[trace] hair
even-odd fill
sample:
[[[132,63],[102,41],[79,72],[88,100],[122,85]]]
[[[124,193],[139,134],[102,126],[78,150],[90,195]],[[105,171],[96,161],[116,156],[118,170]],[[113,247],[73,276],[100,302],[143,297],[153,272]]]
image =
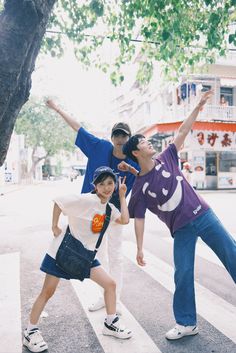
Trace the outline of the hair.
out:
[[[123,152],[127,157],[131,159],[135,162],[138,163],[138,161],[136,157],[134,156],[132,152],[136,150],[139,150],[137,146],[139,144],[140,140],[140,139],[145,138],[145,136],[141,134],[137,134],[132,136],[131,136],[128,141],[124,144],[123,148]]]
[[[116,185],[116,180],[115,176],[113,176],[109,173],[105,173],[107,172],[103,173],[94,181],[94,185],[98,185],[97,184],[102,182],[104,181],[109,177],[111,177]]]

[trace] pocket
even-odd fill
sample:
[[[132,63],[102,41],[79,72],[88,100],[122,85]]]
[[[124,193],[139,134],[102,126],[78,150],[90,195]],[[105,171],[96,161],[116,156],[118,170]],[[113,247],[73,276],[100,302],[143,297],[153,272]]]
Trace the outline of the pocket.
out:
[[[59,267],[64,271],[73,277],[82,280],[86,277],[89,277],[90,269],[95,256],[95,252],[90,250],[86,249],[80,241],[76,239],[71,236],[66,235],[61,245],[58,250],[56,257],[56,262]]]

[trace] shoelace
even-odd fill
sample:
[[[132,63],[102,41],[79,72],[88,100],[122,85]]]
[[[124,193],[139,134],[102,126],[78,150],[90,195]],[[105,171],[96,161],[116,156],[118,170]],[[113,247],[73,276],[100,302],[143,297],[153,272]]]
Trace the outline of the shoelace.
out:
[[[125,328],[125,326],[121,325],[120,326],[120,321],[118,317],[116,317],[113,321],[111,325],[115,330],[119,332],[120,330],[120,332],[124,332]]]
[[[38,329],[37,331],[35,331],[31,333],[29,331],[28,335],[30,338],[31,343],[33,344],[37,344],[41,342],[43,342],[43,337],[42,339],[41,333]]]
[[[178,324],[174,326],[176,327],[173,328],[174,331],[180,332],[181,330],[179,325]]]

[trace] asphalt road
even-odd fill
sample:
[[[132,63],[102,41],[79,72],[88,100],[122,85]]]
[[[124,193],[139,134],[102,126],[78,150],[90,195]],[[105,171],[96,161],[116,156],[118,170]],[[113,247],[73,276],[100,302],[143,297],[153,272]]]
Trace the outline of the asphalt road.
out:
[[[140,268],[135,262],[135,240],[132,221],[125,229],[124,250],[124,285],[122,295],[123,312],[122,319],[133,332],[133,338],[128,341],[124,341],[102,336],[101,331],[105,310],[90,314],[86,307],[98,296],[98,289],[88,280],[84,282],[62,280],[56,293],[46,307],[40,323],[40,328],[49,346],[49,353],[104,353],[193,353],[197,352],[212,353],[236,353],[236,296],[235,285],[226,271],[211,251],[199,240],[197,248],[195,271],[199,334],[193,337],[187,337],[171,343],[164,338],[165,332],[173,326],[174,322],[172,311],[173,279],[172,241],[167,228],[152,215],[148,213],[146,221],[145,246],[146,268]],[[46,182],[36,185],[4,190],[4,195],[0,197],[0,334],[0,353],[12,353],[27,352],[21,345],[21,334],[28,321],[29,311],[42,286],[44,275],[39,271],[39,267],[52,236],[50,228],[53,196],[80,191],[81,179],[72,182],[67,180]],[[209,202],[232,235],[236,238],[236,218],[235,214],[236,192],[204,192],[203,197]]]

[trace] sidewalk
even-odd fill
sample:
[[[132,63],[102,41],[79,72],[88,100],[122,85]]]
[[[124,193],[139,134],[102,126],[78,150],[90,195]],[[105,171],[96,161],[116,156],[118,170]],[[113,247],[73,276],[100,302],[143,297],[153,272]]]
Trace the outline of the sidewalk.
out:
[[[29,186],[41,184],[41,182],[39,181],[31,183],[11,184],[12,183],[1,185],[0,188],[0,196],[4,196],[6,194],[17,191],[24,189],[24,188]]]

